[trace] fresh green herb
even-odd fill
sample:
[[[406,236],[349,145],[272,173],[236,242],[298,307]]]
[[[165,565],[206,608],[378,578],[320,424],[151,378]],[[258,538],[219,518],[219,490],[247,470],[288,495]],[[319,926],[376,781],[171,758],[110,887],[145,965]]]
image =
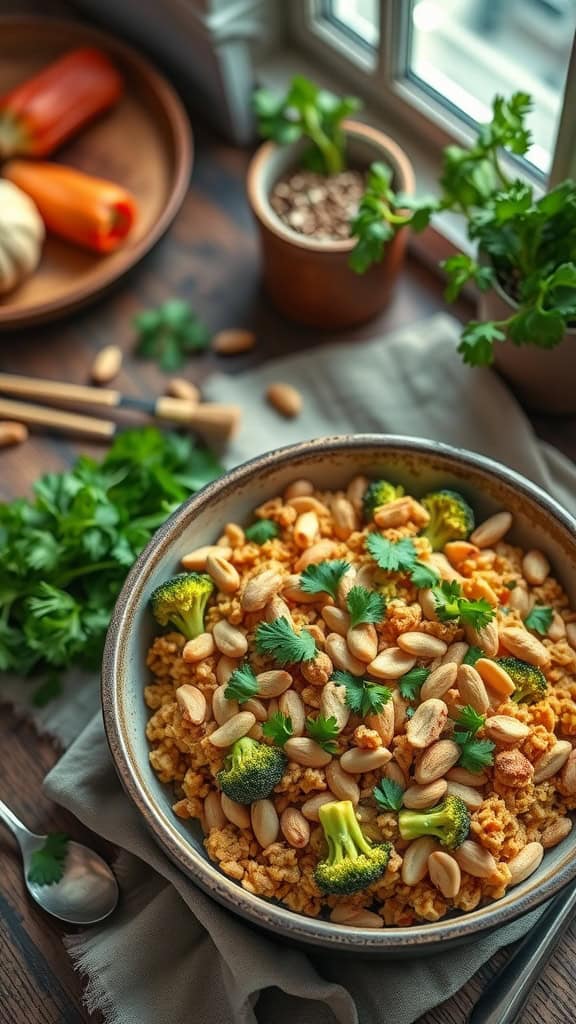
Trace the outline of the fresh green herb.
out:
[[[413,701],[417,699],[422,686],[430,674],[430,669],[423,667],[415,667],[401,677],[398,682],[398,685],[401,696],[406,700]]]
[[[286,95],[279,95],[267,89],[260,89],[255,92],[253,102],[258,121],[259,132],[262,137],[272,139],[280,145],[291,144],[304,136],[313,144],[302,160],[304,166],[324,174],[335,174],[345,169],[345,136],[341,122],[360,107],[360,100],[350,96],[340,97],[320,88],[302,76],[294,76]]]
[[[348,671],[336,670],[332,677],[333,681],[340,685],[344,685],[346,689],[346,703],[353,712],[363,717],[380,712],[384,706],[391,700],[392,692],[389,688],[354,675]]]
[[[407,719],[411,719],[414,715],[416,710],[416,708],[412,706],[408,706],[406,709],[405,714]]]
[[[552,608],[548,606],[541,606],[535,605],[524,620],[524,625],[528,628],[542,635],[546,635],[552,623],[554,613]]]
[[[364,623],[378,623],[382,621],[385,613],[386,605],[384,597],[379,593],[362,586],[355,586],[347,593],[346,604],[350,617],[351,628]]]
[[[39,886],[53,885],[62,879],[68,849],[69,837],[62,833],[52,833],[47,835],[45,843],[31,855],[29,868],[27,876],[28,881]]]
[[[307,593],[326,593],[336,600],[339,583],[350,567],[349,563],[343,560],[329,560],[307,566],[300,575],[300,588]]]
[[[485,725],[486,717],[480,714],[470,705],[466,705],[460,709],[455,720],[458,726],[460,726],[468,733],[473,736]]]
[[[40,708],[44,707],[53,700],[61,696],[63,692],[63,685],[62,680],[59,674],[55,672],[50,672],[45,679],[35,690],[32,696],[32,704],[36,707]]]
[[[317,743],[326,752],[334,755],[338,753],[338,747],[335,741],[339,733],[339,729],[337,721],[335,717],[331,716],[327,718],[320,714],[315,718],[308,717],[306,720],[306,731],[309,737]]]
[[[453,736],[454,741],[461,747],[461,754],[458,763],[459,766],[473,773],[480,773],[485,768],[493,764],[495,744],[492,741],[484,739],[478,740],[473,738],[472,734],[465,732],[460,732],[456,731]]]
[[[381,569],[390,572],[404,572],[409,574],[414,585],[420,589],[425,589],[433,586],[438,583],[438,574],[431,566],[419,561],[414,542],[409,538],[403,538],[398,541],[394,542],[375,532],[370,532],[366,539],[366,548]]]
[[[410,571],[411,581],[418,589],[428,589],[433,587],[439,583],[439,575],[432,567],[422,562],[417,561]]]
[[[225,698],[229,700],[235,700],[241,704],[257,695],[258,691],[258,682],[255,674],[252,668],[248,662],[245,662],[232,672],[224,691]]]
[[[505,588],[511,591],[515,590],[516,589],[518,584],[517,580],[514,579],[509,581],[504,584]]]
[[[284,714],[279,711],[271,716],[262,726],[263,735],[272,739],[275,745],[282,748],[287,741],[293,734],[293,725],[291,717]]]
[[[463,664],[474,666],[479,659],[485,657],[484,651],[477,646],[471,645],[468,649],[463,659]]]
[[[317,650],[314,640],[310,633],[306,630],[296,633],[286,618],[279,618],[270,623],[264,622],[259,623],[256,632],[256,647],[260,654],[270,654],[279,665],[293,664],[311,660],[316,656]]]
[[[404,791],[398,783],[390,779],[383,777],[377,785],[373,789],[373,795],[380,808],[386,811],[398,811],[402,807]]]
[[[459,620],[462,624],[478,629],[485,627],[493,619],[495,612],[491,605],[485,599],[467,600],[461,596],[461,588],[457,581],[448,581],[444,580],[432,591],[435,602],[437,618],[443,622],[454,620]]]
[[[141,357],[155,360],[163,371],[172,372],[180,368],[189,354],[203,350],[208,346],[211,338],[210,331],[198,318],[186,301],[172,299],[157,307],[140,313],[133,319],[139,338],[135,353]]]
[[[222,468],[210,451],[197,447],[190,438],[149,427],[120,433],[101,463],[81,456],[69,472],[48,474],[36,481],[33,500],[21,499],[0,506],[0,562],[3,576],[0,585],[0,671],[16,671],[22,674],[45,671],[47,666],[95,668],[100,664],[105,635],[116,599],[130,566],[158,527],[192,493],[220,474]],[[53,681],[39,699],[47,699],[57,691]]]
[[[247,540],[262,545],[267,541],[273,539],[278,536],[280,531],[276,522],[268,519],[260,519],[245,529],[245,536]]]

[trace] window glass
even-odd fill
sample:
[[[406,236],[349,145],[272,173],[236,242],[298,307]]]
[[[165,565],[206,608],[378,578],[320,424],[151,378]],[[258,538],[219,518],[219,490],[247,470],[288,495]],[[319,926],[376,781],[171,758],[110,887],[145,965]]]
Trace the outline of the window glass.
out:
[[[325,0],[323,7],[323,16],[334,23],[343,28],[371,47],[377,47],[379,35],[379,0]]]

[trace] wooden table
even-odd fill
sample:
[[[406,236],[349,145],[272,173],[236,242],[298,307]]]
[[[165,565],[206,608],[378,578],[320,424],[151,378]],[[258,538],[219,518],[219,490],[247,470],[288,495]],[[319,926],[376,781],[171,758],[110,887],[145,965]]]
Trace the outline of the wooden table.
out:
[[[0,337],[0,368],[4,370],[85,382],[92,357],[102,345],[113,340],[122,346],[127,357],[118,384],[126,392],[141,395],[160,394],[165,380],[152,364],[135,361],[130,355],[133,342],[131,319],[136,311],[175,295],[186,298],[213,329],[250,325],[259,335],[255,352],[228,362],[204,354],[189,366],[190,376],[199,381],[217,365],[234,373],[267,358],[324,343],[318,333],[301,330],[282,321],[260,293],[257,246],[242,186],[248,155],[200,133],[192,186],[183,208],[169,234],[148,258],[105,299],[68,322],[16,335]],[[82,979],[73,972],[61,941],[63,929],[43,915],[26,897],[19,862],[10,836],[0,833],[2,880],[0,888],[0,1024],[79,1024],[100,1019],[86,1013],[81,1003]],[[0,795],[35,831],[66,830],[82,837],[83,830],[66,813],[46,802],[40,791],[42,779],[59,755],[50,740],[39,738],[28,724],[18,721],[7,707],[0,709],[0,748],[2,752]],[[32,483],[40,473],[65,468],[79,451],[99,452],[94,447],[39,436],[20,448],[0,454],[0,499],[28,494]],[[563,943],[538,985],[521,1024],[567,1024],[575,1019],[572,989],[576,983],[576,935],[574,931]],[[443,309],[440,281],[420,265],[408,262],[390,306],[380,320],[345,336],[361,340],[401,326]],[[421,1024],[462,1024],[485,982],[503,956],[492,961],[453,998],[421,1019]],[[538,433],[576,458],[575,421],[550,421],[542,418],[534,423]],[[94,845],[102,851],[102,842],[91,836]],[[465,305],[457,311],[466,317]]]

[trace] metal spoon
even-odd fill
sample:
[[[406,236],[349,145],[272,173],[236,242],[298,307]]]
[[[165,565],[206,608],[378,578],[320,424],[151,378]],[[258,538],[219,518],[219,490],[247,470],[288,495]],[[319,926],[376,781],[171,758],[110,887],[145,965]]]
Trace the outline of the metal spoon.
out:
[[[118,902],[119,892],[117,881],[110,868],[98,854],[84,845],[71,841],[68,845],[63,877],[60,881],[51,885],[39,885],[27,880],[31,855],[43,846],[48,837],[30,832],[4,803],[0,800],[0,819],[10,830],[18,841],[22,855],[26,885],[31,896],[43,909],[58,919],[72,924],[87,925],[101,921],[113,912]]]

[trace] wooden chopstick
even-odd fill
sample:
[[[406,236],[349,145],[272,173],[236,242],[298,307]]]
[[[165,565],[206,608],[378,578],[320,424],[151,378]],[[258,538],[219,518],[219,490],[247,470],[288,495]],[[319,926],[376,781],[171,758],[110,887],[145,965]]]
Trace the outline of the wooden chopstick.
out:
[[[213,403],[196,403],[188,400],[164,396],[151,400],[124,395],[116,390],[4,373],[0,373],[0,392],[21,397],[83,405],[97,405],[143,412],[157,420],[179,424],[190,428],[209,444],[222,445],[232,436],[239,424],[241,411],[238,406]],[[51,410],[43,406],[42,421],[21,416],[11,415],[25,422],[75,432],[73,422],[67,419],[69,414],[63,413],[64,419],[57,417],[60,423],[68,422],[68,427],[60,427],[53,418],[49,423],[47,417]],[[114,431],[95,433],[87,426],[91,436],[113,436]],[[91,417],[80,417],[80,420],[90,424]],[[22,409],[39,408],[22,404]],[[94,419],[93,423],[107,422]]]

